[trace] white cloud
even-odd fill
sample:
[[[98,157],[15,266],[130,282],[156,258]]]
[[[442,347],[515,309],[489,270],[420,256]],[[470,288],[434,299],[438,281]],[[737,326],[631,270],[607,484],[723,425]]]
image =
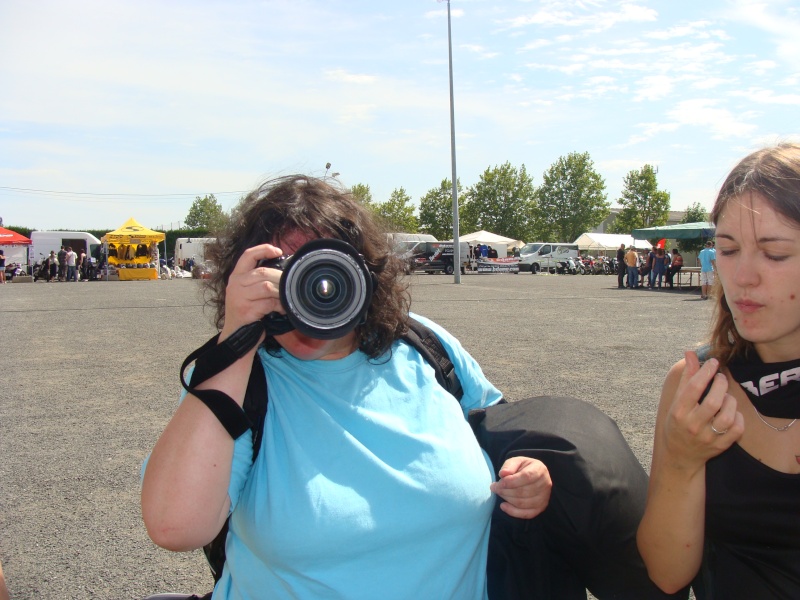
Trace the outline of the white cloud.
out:
[[[547,39],[540,38],[531,42],[525,43],[520,49],[520,51],[529,51],[536,50],[552,45],[553,43],[552,41]]]
[[[584,69],[584,65],[579,64],[565,65],[560,65],[537,63],[529,63],[524,66],[533,69],[559,72],[568,75],[572,75],[581,71]]]
[[[746,137],[753,134],[757,130],[757,126],[745,120],[746,114],[737,116],[727,109],[719,106],[720,101],[713,99],[693,99],[679,102],[675,107],[667,113],[674,121],[682,126],[689,126],[701,128],[710,131],[713,138],[722,139]]]
[[[750,62],[744,65],[744,69],[758,76],[763,76],[776,69],[777,63],[772,60],[761,60]]]
[[[705,90],[709,90],[727,85],[735,85],[738,80],[736,77],[730,77],[726,78],[718,77],[694,77],[691,83],[692,89]]]
[[[696,21],[698,22],[686,23],[672,27],[665,30],[652,31],[644,33],[644,37],[661,40],[669,40],[681,37],[708,38],[713,34],[705,29],[712,23],[705,21]]]
[[[754,87],[743,90],[739,90],[732,92],[732,96],[743,97],[749,101],[758,104],[784,105],[791,106],[800,106],[800,94],[796,93],[790,94],[777,94],[772,90]]]
[[[638,23],[655,21],[658,13],[653,9],[631,2],[624,2],[620,4],[617,10],[605,11],[597,9],[605,3],[595,2],[578,2],[542,2],[542,8],[534,13],[519,16],[505,21],[506,25],[512,28],[535,26],[555,27],[557,26],[579,28],[595,32],[607,30],[621,23],[634,22]]]
[[[634,101],[652,101],[667,97],[671,94],[674,88],[673,78],[665,75],[654,75],[642,78],[637,84],[638,90],[634,97]]]
[[[732,14],[748,26],[763,30],[770,35],[775,46],[777,55],[795,68],[800,68],[800,37],[798,33],[800,29],[800,15],[794,2],[787,2],[783,0],[768,2],[754,2],[750,0],[734,0],[735,7]]]
[[[440,10],[429,11],[424,14],[425,19],[437,19],[442,17],[446,18],[447,14],[447,8]],[[464,16],[464,11],[459,8],[450,8],[451,18],[459,18]]]
[[[324,72],[326,78],[332,80],[346,83],[365,84],[374,83],[378,81],[378,77],[370,75],[350,73],[344,69],[332,69]]]
[[[461,44],[460,47],[465,49],[475,54],[481,58],[481,59],[485,59],[497,57],[500,53],[496,52],[487,51],[485,47],[480,45],[474,44]]]

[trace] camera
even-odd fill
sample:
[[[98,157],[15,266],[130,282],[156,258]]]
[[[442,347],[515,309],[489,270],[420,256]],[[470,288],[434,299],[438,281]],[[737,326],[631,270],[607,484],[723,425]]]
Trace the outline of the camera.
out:
[[[257,266],[283,270],[280,282],[280,301],[287,314],[269,313],[263,320],[267,335],[278,335],[295,329],[303,334],[316,339],[333,339],[345,335],[364,322],[372,297],[375,285],[374,275],[369,271],[362,256],[349,244],[341,240],[323,238],[308,241],[292,255],[259,261]]]

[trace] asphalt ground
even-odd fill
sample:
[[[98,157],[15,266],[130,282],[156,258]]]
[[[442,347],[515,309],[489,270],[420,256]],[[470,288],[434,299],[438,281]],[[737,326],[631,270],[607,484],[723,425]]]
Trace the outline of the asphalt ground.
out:
[[[197,280],[21,284],[0,285],[0,329],[2,336],[0,403],[0,557],[12,599],[139,599],[157,592],[177,591],[205,593],[213,582],[201,552],[176,554],[155,547],[146,535],[139,511],[139,467],[173,412],[180,392],[178,370],[183,358],[215,332]],[[707,334],[713,303],[700,301],[698,291],[659,291],[616,289],[616,276],[469,274],[456,286],[451,275],[411,275],[412,310],[435,320],[454,333],[478,360],[490,380],[512,401],[539,395],[568,395],[588,400],[615,419],[642,465],[649,470],[652,431],[661,382],[671,365]]]

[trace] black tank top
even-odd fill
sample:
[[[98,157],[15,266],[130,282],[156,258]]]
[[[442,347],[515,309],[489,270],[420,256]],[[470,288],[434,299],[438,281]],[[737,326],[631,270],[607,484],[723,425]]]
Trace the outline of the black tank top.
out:
[[[800,599],[800,475],[782,473],[766,466],[743,450],[737,443],[728,450],[707,462],[706,470],[706,510],[705,555],[702,568],[693,585],[698,600],[727,600]]]

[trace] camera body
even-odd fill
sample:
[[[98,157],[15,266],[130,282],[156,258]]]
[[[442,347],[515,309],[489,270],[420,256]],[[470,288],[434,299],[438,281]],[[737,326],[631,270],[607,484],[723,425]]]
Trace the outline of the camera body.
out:
[[[273,313],[265,316],[263,320],[267,335],[278,335],[295,329],[303,334],[316,339],[334,339],[344,336],[365,320],[375,287],[374,275],[369,271],[362,256],[349,244],[341,240],[323,238],[308,241],[293,255],[258,261],[258,266],[276,269],[283,271],[280,282],[280,301],[287,314]]]

